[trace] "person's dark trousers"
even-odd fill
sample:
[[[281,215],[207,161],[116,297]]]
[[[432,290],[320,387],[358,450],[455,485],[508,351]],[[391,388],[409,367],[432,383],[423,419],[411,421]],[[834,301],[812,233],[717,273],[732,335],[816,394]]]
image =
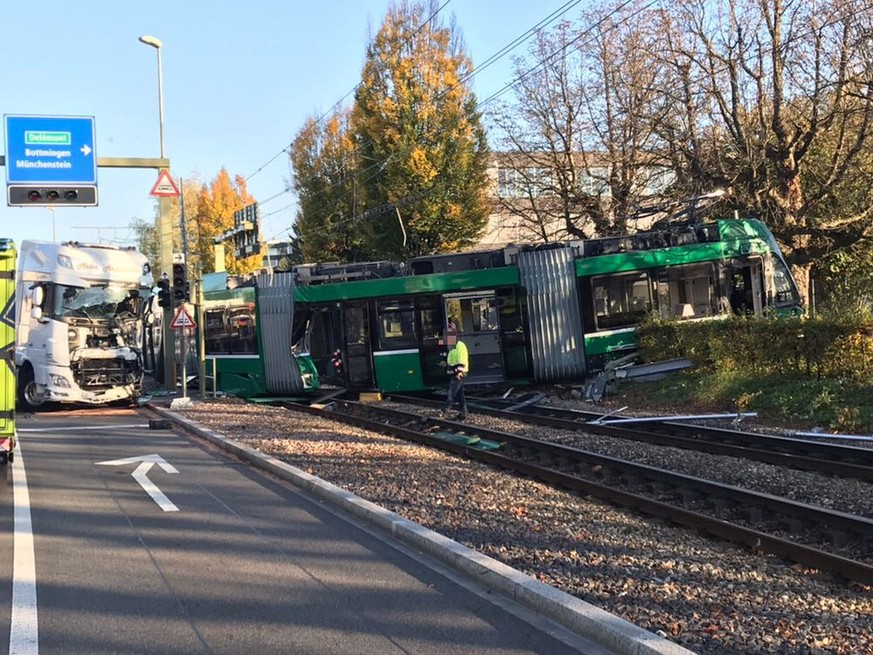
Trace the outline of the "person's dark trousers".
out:
[[[453,376],[450,381],[447,400],[443,411],[449,411],[457,399],[459,406],[459,414],[460,418],[466,418],[467,414],[467,408],[464,390],[464,379]]]

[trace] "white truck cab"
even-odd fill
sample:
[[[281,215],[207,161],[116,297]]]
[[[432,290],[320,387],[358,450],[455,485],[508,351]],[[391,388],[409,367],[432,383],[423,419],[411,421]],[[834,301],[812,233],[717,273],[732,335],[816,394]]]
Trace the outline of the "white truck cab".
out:
[[[142,310],[152,284],[151,270],[145,256],[135,250],[99,244],[59,243],[23,241],[19,252],[15,302],[16,319],[15,361],[18,371],[17,391],[20,408],[29,412],[46,402],[100,404],[136,398],[141,391],[143,371],[142,339],[143,331]]]

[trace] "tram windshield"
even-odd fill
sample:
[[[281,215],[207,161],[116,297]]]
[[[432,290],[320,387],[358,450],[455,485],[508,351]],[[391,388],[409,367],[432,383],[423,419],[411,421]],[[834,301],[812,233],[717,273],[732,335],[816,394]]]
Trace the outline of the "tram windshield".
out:
[[[776,307],[783,307],[789,305],[800,305],[799,296],[792,277],[786,264],[778,257],[773,257],[774,269],[775,301]]]

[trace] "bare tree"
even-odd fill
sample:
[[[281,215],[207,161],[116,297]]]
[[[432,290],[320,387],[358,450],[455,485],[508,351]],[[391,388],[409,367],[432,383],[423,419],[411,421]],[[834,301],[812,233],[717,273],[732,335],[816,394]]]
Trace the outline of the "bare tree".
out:
[[[630,219],[653,190],[663,191],[666,160],[655,129],[663,101],[659,88],[660,70],[649,57],[648,39],[649,3],[624,1],[582,14],[582,29],[566,21],[549,33],[539,33],[528,59],[516,60],[515,100],[492,111],[491,118],[498,131],[501,149],[508,154],[499,159],[499,211],[518,218],[529,236],[544,241],[626,232]]]
[[[871,6],[868,0],[694,0],[679,3],[661,14],[663,68],[671,78],[665,86],[671,111],[658,126],[680,183],[693,190],[696,185],[722,183],[731,187],[733,208],[758,214],[770,227],[782,247],[806,298],[814,266],[824,257],[873,237],[870,218],[873,211],[873,158],[871,132],[873,113],[873,59],[871,55]]]

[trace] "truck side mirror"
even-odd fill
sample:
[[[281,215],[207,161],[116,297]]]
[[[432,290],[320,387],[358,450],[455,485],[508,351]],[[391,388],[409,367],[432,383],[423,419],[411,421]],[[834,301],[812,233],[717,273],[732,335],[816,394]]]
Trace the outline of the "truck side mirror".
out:
[[[35,308],[41,308],[43,304],[45,298],[45,294],[44,287],[40,286],[37,286],[32,289],[32,303]]]
[[[35,320],[40,321],[43,315],[42,308],[38,306],[33,306],[30,313],[31,317]]]

